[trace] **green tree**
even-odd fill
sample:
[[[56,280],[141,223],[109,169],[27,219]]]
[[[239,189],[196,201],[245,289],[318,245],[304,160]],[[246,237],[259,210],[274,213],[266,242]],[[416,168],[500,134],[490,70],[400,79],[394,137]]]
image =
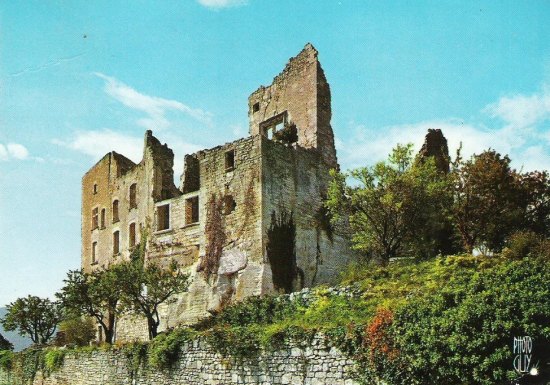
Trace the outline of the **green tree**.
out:
[[[5,350],[13,350],[13,344],[10,342],[0,334],[0,351]]]
[[[523,230],[528,230],[545,237],[550,237],[550,178],[547,171],[533,171],[521,175],[520,182],[520,189],[522,193],[523,205],[525,212],[524,216],[525,222]]]
[[[492,150],[487,150],[478,155],[474,155],[470,160],[463,161],[459,152],[453,166],[451,173],[454,189],[454,197],[453,204],[450,209],[450,214],[460,234],[464,246],[467,252],[471,253],[475,247],[480,247],[495,251],[501,250],[506,238],[524,222],[525,209],[520,188],[520,175],[510,168],[510,160],[508,156],[503,156]]]
[[[59,330],[56,337],[56,344],[61,345],[67,345],[86,346],[96,337],[95,324],[92,318],[85,316],[78,316],[76,317],[71,317],[62,321],[59,326]]]
[[[7,306],[7,313],[4,318],[0,320],[5,330],[10,331],[17,331],[20,335],[30,337],[35,344],[46,344],[54,334],[57,326],[61,319],[61,309],[59,303],[50,301],[49,299],[30,295],[25,298],[19,298]]]
[[[188,286],[188,276],[179,270],[177,265],[174,260],[167,269],[150,262],[144,267],[144,250],[138,246],[131,261],[121,263],[119,266],[122,272],[119,284],[123,289],[123,303],[125,308],[137,314],[142,315],[146,318],[148,326],[149,338],[152,339],[157,336],[160,319],[158,311],[159,305],[166,303],[170,303],[175,300],[173,296],[178,293],[184,292]]]
[[[348,214],[355,248],[364,251],[368,256],[386,264],[393,257],[410,254],[422,257],[432,256],[439,252],[436,238],[432,235],[444,225],[443,210],[449,199],[447,180],[444,173],[438,172],[433,159],[427,159],[420,162],[413,161],[411,144],[404,146],[398,145],[390,155],[387,161],[380,162],[371,167],[358,168],[347,174],[331,171],[332,179],[328,191],[327,205],[335,222],[339,221],[342,213]],[[349,176],[355,180],[351,183],[346,183]]]
[[[103,329],[105,336],[105,342],[111,344],[113,340],[116,319],[122,314],[124,309],[120,305],[123,289],[121,283],[122,269],[120,265],[114,265],[109,268],[97,270],[91,273],[85,273],[81,270],[69,271],[67,277],[64,281],[65,285],[57,295],[63,304],[67,312],[73,316],[86,315],[94,318]]]

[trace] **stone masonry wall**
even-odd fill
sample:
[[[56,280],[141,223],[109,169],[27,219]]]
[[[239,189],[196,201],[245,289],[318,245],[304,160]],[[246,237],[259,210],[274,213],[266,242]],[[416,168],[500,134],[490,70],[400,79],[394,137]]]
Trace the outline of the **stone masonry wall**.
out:
[[[308,347],[302,348],[295,344],[289,344],[286,349],[272,352],[262,352],[258,357],[241,361],[232,358],[224,357],[212,350],[205,341],[199,339],[185,345],[176,364],[171,369],[157,370],[142,364],[136,372],[130,358],[122,351],[98,351],[79,353],[69,352],[65,357],[61,368],[47,376],[39,372],[31,385],[171,385],[175,384],[190,385],[230,385],[234,384],[247,385],[270,385],[289,384],[312,385],[358,385],[353,378],[355,363],[335,348],[327,345],[323,337],[317,335]],[[0,385],[22,385],[18,379],[8,375],[0,369]]]
[[[283,213],[291,214],[295,227],[295,251],[297,274],[293,287],[294,291],[324,283],[333,283],[338,279],[339,274],[354,256],[350,243],[350,235],[346,234],[344,226],[334,226],[330,224],[323,205],[330,177],[328,165],[324,164],[319,152],[310,149],[296,148],[263,138],[263,186],[265,199],[263,207],[264,223],[264,243],[269,244],[268,233],[273,215],[279,219]]]

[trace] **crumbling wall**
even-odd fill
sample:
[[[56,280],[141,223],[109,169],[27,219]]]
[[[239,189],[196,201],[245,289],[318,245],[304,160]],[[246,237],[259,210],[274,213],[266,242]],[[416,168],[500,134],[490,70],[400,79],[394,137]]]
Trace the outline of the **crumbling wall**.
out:
[[[280,216],[284,213],[292,213],[295,229],[296,275],[293,289],[297,290],[323,283],[335,282],[344,267],[356,254],[350,251],[349,235],[344,225],[334,227],[329,224],[323,204],[330,178],[328,165],[323,162],[320,154],[313,149],[294,148],[262,137],[263,213],[263,241],[267,251],[273,214]],[[271,267],[272,274],[276,274],[277,268]],[[274,277],[272,281],[277,281],[279,277]]]
[[[424,143],[419,152],[418,158],[421,162],[433,156],[437,169],[441,172],[448,173],[450,169],[450,159],[447,141],[442,132],[441,129],[428,129],[428,133],[426,134]]]
[[[200,177],[200,190],[186,193],[171,200],[172,227],[170,231],[152,232],[149,253],[149,257],[166,260],[174,259],[189,270],[190,276],[190,284],[188,292],[179,295],[175,303],[162,309],[164,313],[162,328],[196,321],[218,310],[230,301],[242,299],[250,295],[261,294],[264,278],[262,253],[261,212],[262,191],[260,183],[261,162],[260,137],[250,137],[193,154],[198,162]],[[192,197],[198,197],[199,205],[199,221],[191,224],[185,222],[185,211],[186,201]],[[152,245],[163,244],[165,248],[154,251]],[[227,165],[228,153],[232,154],[233,165]],[[210,248],[216,249],[215,255],[209,255]],[[215,263],[206,259],[215,256]],[[156,204],[164,204],[168,201],[161,201]]]
[[[249,96],[249,127],[251,135],[264,134],[265,122],[280,116],[289,124],[291,123],[296,125],[298,137],[298,145],[305,148],[318,148],[325,163],[332,167],[337,167],[336,152],[334,146],[334,138],[330,123],[331,115],[330,90],[329,86],[317,57],[319,53],[309,42],[298,55],[292,58],[281,73],[275,77],[272,84],[266,87],[262,86]]]

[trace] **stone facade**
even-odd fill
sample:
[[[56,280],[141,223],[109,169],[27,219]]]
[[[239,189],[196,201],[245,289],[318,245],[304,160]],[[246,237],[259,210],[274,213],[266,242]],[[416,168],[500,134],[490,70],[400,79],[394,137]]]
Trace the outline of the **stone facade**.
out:
[[[359,384],[353,378],[355,362],[341,353],[337,348],[327,346],[323,336],[317,336],[307,348],[291,343],[285,349],[272,352],[262,352],[255,358],[241,360],[222,356],[214,351],[205,341],[199,339],[188,343],[184,346],[175,365],[168,370],[156,370],[142,363],[136,371],[135,365],[124,351],[67,352],[62,367],[48,375],[38,372],[31,385],[95,385],[99,384],[120,385],[169,385],[174,384],[197,385],[241,384],[268,385],[293,384],[308,385],[354,385]],[[23,385],[15,373],[9,375],[0,368],[0,385]]]
[[[143,234],[147,234],[146,262],[166,265],[174,260],[190,274],[190,289],[169,306],[161,308],[161,329],[194,322],[221,308],[227,303],[254,295],[284,291],[289,292],[323,283],[333,283],[342,269],[353,258],[345,223],[333,227],[322,204],[330,178],[329,169],[338,167],[331,124],[330,91],[314,47],[308,44],[267,87],[262,86],[249,97],[250,136],[233,142],[185,156],[185,165],[179,188],[174,185],[172,150],[159,142],[148,130],[145,136],[143,159],[138,165],[116,152],[109,153],[85,174],[82,181],[82,269],[88,272],[128,258]],[[144,323],[123,319],[117,324],[117,340],[134,340],[146,335]]]

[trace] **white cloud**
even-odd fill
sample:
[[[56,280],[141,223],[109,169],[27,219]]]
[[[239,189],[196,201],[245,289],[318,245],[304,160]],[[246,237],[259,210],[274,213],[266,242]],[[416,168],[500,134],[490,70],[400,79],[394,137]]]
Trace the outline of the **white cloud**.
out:
[[[6,147],[8,152],[11,157],[16,159],[23,160],[27,158],[28,158],[29,153],[28,151],[23,145],[15,143],[8,143]]]
[[[218,9],[239,6],[245,5],[249,2],[246,0],[198,0],[198,3],[206,7],[213,9]]]
[[[143,138],[119,133],[113,131],[108,129],[93,131],[79,131],[69,140],[62,140],[56,139],[52,140],[53,143],[80,152],[89,156],[96,160],[98,160],[106,154],[112,151],[115,151],[129,158],[136,163],[140,161],[142,157],[143,145]]]
[[[508,125],[517,128],[524,128],[534,126],[546,120],[550,120],[550,86],[544,86],[542,92],[527,96],[520,94],[508,97],[501,97],[498,101],[487,106],[484,111],[494,118],[500,118]]]
[[[106,154],[112,151],[115,151],[127,157],[136,163],[141,161],[143,154],[143,138],[115,132],[109,129],[104,129],[95,131],[79,131],[69,140],[53,139],[52,143],[71,149],[89,156],[95,161],[99,160]],[[167,135],[166,140],[170,147],[174,152],[174,175],[177,180],[183,171],[184,161],[184,155],[194,153],[203,147],[193,144],[187,143],[180,138],[174,135]]]
[[[398,143],[413,143],[418,151],[429,128],[440,128],[448,141],[450,155],[454,157],[461,141],[463,145],[462,155],[468,157],[473,154],[491,148],[503,154],[508,154],[512,160],[513,167],[526,171],[537,169],[550,169],[550,134],[547,123],[550,119],[550,93],[548,87],[544,87],[542,92],[527,96],[519,94],[511,97],[504,97],[482,109],[481,114],[500,121],[491,128],[475,123],[469,123],[459,119],[436,119],[416,123],[385,127],[379,130],[374,130],[361,125],[353,124],[353,135],[348,139],[336,138],[336,145],[344,169],[369,165],[386,158],[393,147]]]
[[[8,160],[8,153],[6,147],[2,144],[0,144],[0,161],[4,161]]]
[[[9,143],[5,145],[0,143],[0,161],[17,160],[24,160],[29,158],[29,152],[26,147],[20,144],[16,143]]]
[[[169,112],[180,112],[202,123],[210,126],[212,123],[212,116],[210,113],[200,109],[190,107],[176,100],[171,100],[143,94],[114,78],[98,73],[94,74],[105,81],[105,91],[112,97],[126,106],[133,109],[144,112],[147,116],[136,121],[141,126],[153,130],[162,130],[171,126],[171,123],[165,115]]]

